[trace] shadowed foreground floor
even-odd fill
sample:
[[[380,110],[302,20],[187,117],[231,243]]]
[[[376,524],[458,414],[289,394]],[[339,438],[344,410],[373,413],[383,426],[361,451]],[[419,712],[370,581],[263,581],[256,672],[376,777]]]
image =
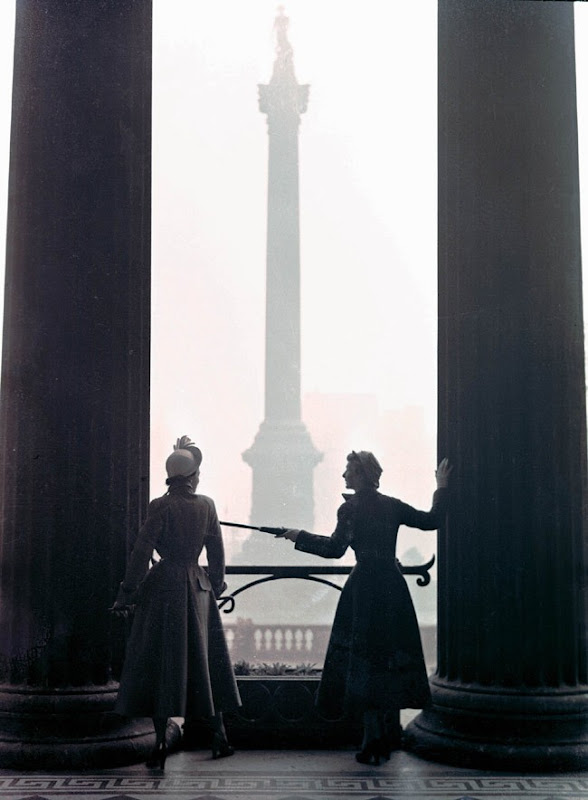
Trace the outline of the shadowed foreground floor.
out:
[[[529,775],[486,773],[475,770],[453,768],[421,760],[405,752],[398,752],[382,767],[366,767],[355,762],[353,751],[240,751],[231,758],[212,760],[209,751],[181,752],[169,756],[164,775],[140,765],[113,770],[72,773],[19,773],[0,770],[0,800],[144,800],[158,798],[162,800],[348,800],[428,800],[470,800],[534,798],[538,800],[588,800],[588,774]]]

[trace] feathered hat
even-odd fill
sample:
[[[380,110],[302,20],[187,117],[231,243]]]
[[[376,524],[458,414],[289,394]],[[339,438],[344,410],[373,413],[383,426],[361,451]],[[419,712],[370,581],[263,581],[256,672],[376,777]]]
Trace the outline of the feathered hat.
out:
[[[199,467],[202,461],[202,454],[200,450],[187,435],[178,438],[172,452],[166,461],[165,467],[169,478],[178,477],[178,476],[187,477],[195,473]]]

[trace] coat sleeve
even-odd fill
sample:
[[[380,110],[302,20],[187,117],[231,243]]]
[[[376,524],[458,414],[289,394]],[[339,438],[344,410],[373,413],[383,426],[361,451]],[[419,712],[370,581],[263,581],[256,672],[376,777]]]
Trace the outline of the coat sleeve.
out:
[[[208,498],[211,508],[211,512],[209,516],[208,527],[207,533],[204,544],[207,554],[208,569],[207,570],[211,583],[214,595],[218,599],[226,588],[226,584],[224,580],[225,574],[225,556],[221,530],[214,502]]]
[[[331,536],[318,535],[301,530],[295,542],[295,549],[327,558],[339,558],[344,554],[351,542],[353,533],[351,510],[346,502],[339,509],[337,515],[337,527]]]
[[[157,501],[152,501],[149,507],[147,518],[139,532],[128,563],[124,580],[121,586],[122,593],[127,600],[135,591],[148,572],[150,559],[157,546],[158,541],[165,524],[165,511]]]
[[[420,511],[407,504],[398,501],[398,506],[399,524],[423,530],[435,530],[439,528],[446,512],[447,502],[447,489],[439,489],[434,492],[432,506],[430,511]]]

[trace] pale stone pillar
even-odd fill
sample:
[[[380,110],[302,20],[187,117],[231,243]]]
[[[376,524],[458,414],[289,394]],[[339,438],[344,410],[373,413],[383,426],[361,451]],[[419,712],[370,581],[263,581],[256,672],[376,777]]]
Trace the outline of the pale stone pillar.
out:
[[[322,457],[315,447],[301,416],[301,332],[300,281],[299,172],[298,140],[300,117],[307,109],[309,86],[298,84],[294,71],[293,52],[287,35],[288,19],[281,11],[275,21],[277,37],[276,59],[270,84],[259,86],[259,110],[267,115],[269,147],[268,168],[265,362],[265,417],[251,447],[243,453],[243,458],[252,468],[252,500],[251,521],[258,525],[282,525],[313,529],[314,509],[313,470]],[[280,549],[265,542],[264,553]]]

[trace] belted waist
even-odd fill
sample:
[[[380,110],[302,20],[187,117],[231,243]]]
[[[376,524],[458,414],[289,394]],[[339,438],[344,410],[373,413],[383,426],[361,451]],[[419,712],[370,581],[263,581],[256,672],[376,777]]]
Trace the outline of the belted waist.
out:
[[[196,561],[183,561],[177,560],[167,557],[161,559],[158,564],[162,565],[165,570],[165,565],[192,572],[192,576],[189,578],[195,577],[201,589],[208,591],[212,589],[212,585],[208,573],[205,568]],[[197,573],[194,577],[192,570],[193,570]]]
[[[380,565],[398,568],[398,561],[395,556],[390,556],[389,554],[369,553],[356,553],[356,560],[358,564]]]
[[[197,559],[192,561],[181,559],[176,559],[169,557],[162,557],[158,563],[164,563],[183,568],[187,568],[200,567],[199,563]]]

